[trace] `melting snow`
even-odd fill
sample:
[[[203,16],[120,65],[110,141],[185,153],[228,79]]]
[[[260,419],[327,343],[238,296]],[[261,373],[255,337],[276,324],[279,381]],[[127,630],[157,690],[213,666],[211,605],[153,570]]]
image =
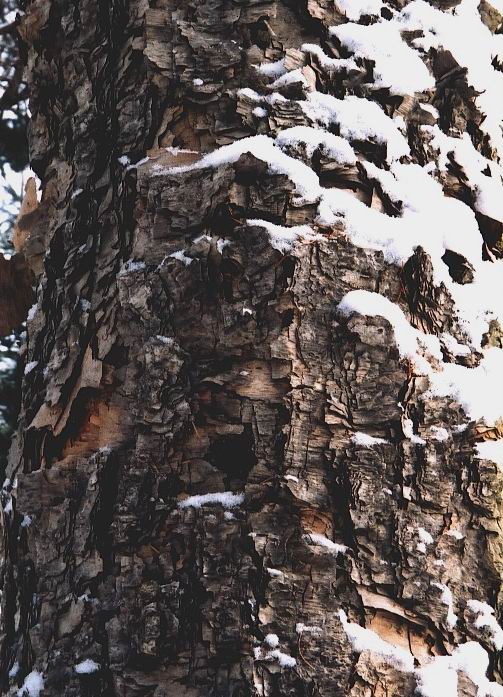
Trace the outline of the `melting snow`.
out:
[[[478,697],[503,697],[503,687],[487,679],[486,674],[489,667],[488,653],[476,642],[471,641],[458,646],[453,652],[451,656],[441,656],[433,658],[426,665],[414,669],[414,657],[408,651],[383,640],[376,633],[357,624],[348,622],[345,611],[339,610],[339,616],[344,629],[353,647],[356,652],[370,651],[382,657],[398,670],[409,673],[413,673],[416,680],[416,693],[422,697],[457,697],[458,673],[463,672],[478,688]]]
[[[187,266],[191,264],[193,260],[193,259],[185,254],[183,250],[180,250],[175,252],[168,255],[171,258],[173,258],[181,262],[185,265]]]

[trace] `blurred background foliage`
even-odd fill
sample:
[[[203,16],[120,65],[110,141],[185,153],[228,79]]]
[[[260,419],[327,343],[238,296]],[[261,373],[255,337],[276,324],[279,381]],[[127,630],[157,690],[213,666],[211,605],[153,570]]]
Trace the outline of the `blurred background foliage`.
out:
[[[23,13],[25,4],[24,0],[0,0],[0,252],[8,256],[12,251],[11,241],[12,227],[19,209],[29,164],[27,129],[29,115],[27,86],[24,80],[25,49],[18,35],[16,27]],[[19,352],[22,327],[5,337],[0,337],[0,476],[3,480],[7,455],[12,433],[15,428],[19,406],[20,384]]]

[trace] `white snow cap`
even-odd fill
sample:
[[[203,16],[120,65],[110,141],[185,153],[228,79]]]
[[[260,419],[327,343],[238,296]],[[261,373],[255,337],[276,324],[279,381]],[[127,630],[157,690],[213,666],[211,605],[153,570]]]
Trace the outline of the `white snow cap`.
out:
[[[180,173],[193,171],[208,167],[215,168],[223,165],[237,162],[242,155],[249,152],[257,158],[262,160],[269,165],[269,171],[274,174],[283,174],[289,177],[296,186],[300,202],[312,202],[317,200],[320,192],[319,179],[315,172],[309,167],[300,161],[285,155],[275,144],[273,139],[264,135],[258,135],[241,139],[220,148],[204,156],[198,161],[190,165],[177,167],[159,167],[156,174]]]
[[[423,91],[434,87],[435,81],[417,52],[411,48],[402,40],[398,25],[388,22],[379,22],[368,26],[349,22],[330,28],[330,34],[336,38],[357,57],[365,58],[375,62],[373,87],[377,89],[388,88],[392,94],[405,95]]]
[[[441,358],[440,344],[437,338],[423,333],[411,326],[400,307],[380,294],[364,290],[355,290],[346,294],[339,304],[337,309],[343,316],[350,316],[356,313],[368,316],[380,316],[386,319],[392,326],[395,336],[395,340],[401,357],[410,359],[424,367],[425,362],[420,360],[418,353],[420,346],[427,346],[436,358]]]
[[[282,59],[277,61],[269,63],[263,63],[257,66],[257,65],[254,66],[256,70],[264,76],[276,79],[282,75],[284,75],[286,71],[284,64],[284,59]]]
[[[271,577],[275,577],[279,578],[284,576],[283,572],[277,569],[269,567],[266,567],[266,570]]]
[[[305,126],[296,126],[281,131],[276,137],[275,142],[277,146],[284,150],[297,145],[301,143],[305,145],[307,157],[312,157],[316,149],[320,148],[325,154],[336,162],[342,165],[352,165],[356,163],[356,156],[354,150],[346,139],[321,129]]]
[[[305,114],[314,122],[326,127],[335,124],[339,125],[340,135],[348,139],[357,141],[372,140],[386,146],[388,160],[392,161],[410,153],[409,145],[394,123],[375,102],[354,96],[347,96],[343,99],[336,98],[331,95],[315,92],[308,94],[307,101],[298,102]]]

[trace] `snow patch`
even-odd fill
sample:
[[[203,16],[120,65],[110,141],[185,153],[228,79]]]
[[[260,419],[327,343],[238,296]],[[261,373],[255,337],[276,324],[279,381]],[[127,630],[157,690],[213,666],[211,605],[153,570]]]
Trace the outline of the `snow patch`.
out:
[[[215,493],[211,493],[207,494],[190,496],[177,504],[179,508],[184,509],[189,507],[200,508],[205,505],[221,505],[226,508],[234,508],[240,506],[244,501],[244,494],[240,493],[236,494],[232,492],[228,491],[227,492]]]
[[[193,261],[193,259],[185,254],[183,250],[179,250],[167,256],[170,258],[173,258],[181,262],[186,266],[190,265]]]
[[[301,143],[305,145],[307,155],[310,159],[318,148],[322,150],[326,156],[332,159],[342,165],[354,165],[356,162],[356,156],[354,150],[346,139],[326,131],[306,126],[296,126],[281,131],[276,137],[275,144],[283,150],[296,146]]]
[[[447,606],[448,610],[447,615],[447,625],[451,630],[457,624],[458,616],[454,613],[453,606],[453,596],[451,591],[447,585],[441,583],[433,582],[433,586],[441,590],[441,600],[443,604]]]
[[[417,531],[420,541],[417,545],[417,550],[423,553],[426,553],[427,544],[428,545],[434,544],[434,540],[431,534],[423,528],[419,527]]]
[[[412,672],[414,669],[414,658],[411,653],[395,645],[385,641],[378,636],[378,634],[355,623],[348,622],[346,613],[342,610],[339,610],[339,617],[343,627],[355,651],[359,653],[365,651],[369,651],[377,654],[383,657],[392,665],[399,670],[406,672]]]
[[[357,445],[369,448],[375,445],[386,444],[390,442],[380,437],[374,437],[362,432],[356,432],[351,438],[352,442]]]
[[[96,672],[100,669],[100,665],[93,660],[88,658],[74,666],[75,672],[79,674],[90,674]]]
[[[266,635],[264,641],[269,647],[273,648],[273,649],[278,647],[279,645],[279,638],[276,634],[272,633]]]
[[[316,533],[308,533],[303,536],[304,540],[310,544],[317,545],[323,547],[336,554],[342,553],[343,554],[348,551],[348,547],[339,543],[335,543],[328,538],[320,534]]]
[[[493,462],[499,466],[503,471],[503,440],[497,440],[493,441],[487,440],[475,444],[476,450],[476,458],[488,460]]]
[[[349,140],[363,141],[372,139],[381,144],[386,146],[388,161],[396,160],[411,153],[408,143],[391,118],[386,115],[379,105],[366,99],[353,96],[347,96],[343,99],[336,98],[331,95],[314,92],[309,94],[306,100],[298,103],[308,118],[326,128],[334,124],[339,124],[340,135]]]
[[[434,426],[430,426],[430,430],[433,439],[443,443],[449,439],[449,434],[446,428]]]
[[[322,633],[322,629],[319,627],[310,625],[306,625],[303,623],[296,623],[296,634],[308,633],[318,635]]]
[[[279,251],[283,253],[287,253],[292,250],[295,243],[299,238],[310,239],[314,239],[316,236],[312,228],[307,225],[300,225],[291,227],[287,227],[275,224],[268,221],[257,219],[249,219],[245,222],[250,226],[262,227],[266,230],[269,236],[271,246]]]
[[[390,22],[379,22],[368,26],[354,23],[343,24],[330,28],[330,34],[336,38],[357,57],[374,61],[374,78],[372,87],[377,89],[389,88],[391,94],[405,95],[430,89],[436,84],[434,79],[416,51],[409,47],[402,39],[397,25]],[[352,5],[354,0],[349,0]]]
[[[275,649],[266,655],[266,659],[275,659],[281,667],[286,668],[292,668],[296,666],[296,659],[289,655],[283,652],[278,649]]]
[[[17,697],[39,697],[40,693],[44,687],[44,682],[43,675],[37,671],[31,671],[25,678],[22,687],[17,692]]]
[[[281,76],[285,74],[286,70],[283,59],[277,61],[269,63],[263,63],[259,65],[252,66],[261,74],[267,77],[276,79]]]
[[[357,21],[364,15],[377,15],[380,13],[382,6],[382,0],[334,0],[340,12],[344,13],[348,19]]]
[[[302,203],[314,202],[318,199],[320,192],[319,179],[315,172],[305,164],[284,154],[274,143],[273,139],[262,134],[241,139],[219,148],[203,157],[199,161],[187,166],[171,167],[161,167],[155,172],[158,174],[190,172],[208,167],[215,168],[227,164],[233,164],[244,154],[248,152],[267,163],[272,174],[284,174],[296,185],[298,195]]]
[[[477,617],[474,623],[475,627],[480,628],[487,627],[492,635],[492,641],[495,648],[499,651],[501,651],[503,647],[503,629],[502,629],[494,616],[494,609],[486,603],[472,599],[467,602],[468,607]]]

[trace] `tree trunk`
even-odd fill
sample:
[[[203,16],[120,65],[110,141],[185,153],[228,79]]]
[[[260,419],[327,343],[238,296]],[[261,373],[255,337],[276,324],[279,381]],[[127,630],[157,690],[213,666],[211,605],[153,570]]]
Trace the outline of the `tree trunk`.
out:
[[[406,0],[290,0],[31,0],[19,30],[28,47],[32,164],[44,188],[23,250],[38,280],[37,302],[28,315],[26,361],[20,420],[3,492],[2,694],[128,697],[283,695],[445,697],[503,695],[497,658],[503,634],[497,623],[502,565],[501,490],[497,448],[476,443],[499,438],[501,330],[495,314],[468,322],[473,303],[489,302],[482,283],[500,266],[501,222],[490,206],[499,200],[498,142],[481,102],[483,92],[463,61],[455,24],[446,31],[456,45],[419,44],[429,25],[417,26]],[[499,29],[501,17],[488,2],[462,4],[477,17],[474,39]],[[451,21],[453,1],[420,6]],[[369,54],[368,31],[390,30]]]

